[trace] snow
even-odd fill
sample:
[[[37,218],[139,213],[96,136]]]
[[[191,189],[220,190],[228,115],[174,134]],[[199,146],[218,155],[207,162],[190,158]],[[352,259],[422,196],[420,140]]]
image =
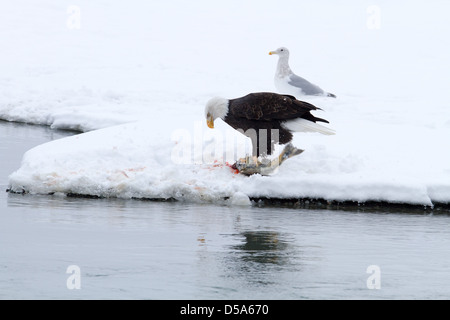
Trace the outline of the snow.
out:
[[[168,199],[241,205],[250,205],[249,198],[320,198],[329,200],[380,201],[426,205],[450,202],[450,115],[448,108],[450,25],[446,22],[450,4],[444,1],[414,2],[408,1],[380,2],[373,11],[373,2],[351,1],[344,5],[329,1],[306,3],[290,1],[258,1],[215,3],[203,0],[194,3],[139,1],[112,4],[105,1],[77,1],[75,12],[68,1],[44,0],[37,5],[32,0],[21,0],[2,5],[0,39],[4,45],[0,54],[0,119],[46,125],[56,128],[76,130],[85,133],[41,145],[26,152],[19,169],[11,174],[9,183],[12,190],[41,194],[85,194],[106,197]],[[337,99],[318,97],[302,98],[324,110],[314,114],[330,121],[330,127],[337,131],[335,137],[303,132],[295,135],[294,144],[306,152],[285,162],[271,177],[235,175],[225,163],[244,156],[249,147],[248,140],[217,120],[215,130],[207,129],[203,106],[214,96],[233,98],[260,91],[275,91],[273,77],[278,60],[267,53],[280,45],[290,49],[290,65],[295,73],[337,95]]]

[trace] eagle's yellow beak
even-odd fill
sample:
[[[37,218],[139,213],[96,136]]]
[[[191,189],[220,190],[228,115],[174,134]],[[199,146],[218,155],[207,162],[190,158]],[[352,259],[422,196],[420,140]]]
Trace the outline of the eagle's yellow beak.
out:
[[[275,51],[271,51],[270,50],[269,55],[277,54]]]
[[[208,115],[207,118],[207,124],[209,128],[213,129],[214,127],[214,121],[212,116],[210,115]]]

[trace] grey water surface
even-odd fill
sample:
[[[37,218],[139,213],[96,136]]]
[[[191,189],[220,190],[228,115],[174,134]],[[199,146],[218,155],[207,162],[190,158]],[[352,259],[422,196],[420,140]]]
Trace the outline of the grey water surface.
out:
[[[10,194],[5,191],[8,186],[8,175],[19,168],[22,155],[33,146],[74,134],[70,132],[53,130],[47,127],[0,122],[0,299],[446,299],[450,298],[450,219],[447,213],[375,211],[354,210],[350,211],[284,208],[278,207],[235,207],[222,205],[111,199],[86,199],[58,196]]]

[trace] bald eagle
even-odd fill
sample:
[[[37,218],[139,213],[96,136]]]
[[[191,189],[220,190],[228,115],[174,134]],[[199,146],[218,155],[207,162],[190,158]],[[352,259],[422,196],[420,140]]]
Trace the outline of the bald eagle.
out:
[[[321,109],[309,103],[297,100],[294,96],[280,94],[268,92],[261,92],[257,93],[251,93],[243,97],[232,99],[228,99],[217,97],[210,99],[207,103],[205,109],[205,114],[208,127],[214,128],[214,122],[218,117],[235,129],[240,131],[252,140],[252,155],[255,157],[271,155],[274,149],[274,143],[287,144],[293,139],[293,132],[317,132],[328,135],[335,134],[334,130],[328,128],[315,122],[320,122],[329,123],[327,120],[316,117],[310,113],[312,111]]]

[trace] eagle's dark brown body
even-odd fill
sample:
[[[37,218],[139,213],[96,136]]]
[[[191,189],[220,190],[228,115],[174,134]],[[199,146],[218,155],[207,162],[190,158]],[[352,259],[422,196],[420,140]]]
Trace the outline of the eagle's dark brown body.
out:
[[[293,137],[292,132],[282,125],[285,121],[294,120],[300,118],[314,122],[323,122],[328,123],[328,121],[314,116],[309,111],[321,109],[309,103],[297,100],[295,97],[268,92],[261,92],[259,93],[252,93],[243,97],[229,100],[228,111],[224,121],[236,130],[242,130],[245,135],[251,138],[252,142],[254,156],[267,155],[271,155],[275,143],[284,144],[289,143]]]

